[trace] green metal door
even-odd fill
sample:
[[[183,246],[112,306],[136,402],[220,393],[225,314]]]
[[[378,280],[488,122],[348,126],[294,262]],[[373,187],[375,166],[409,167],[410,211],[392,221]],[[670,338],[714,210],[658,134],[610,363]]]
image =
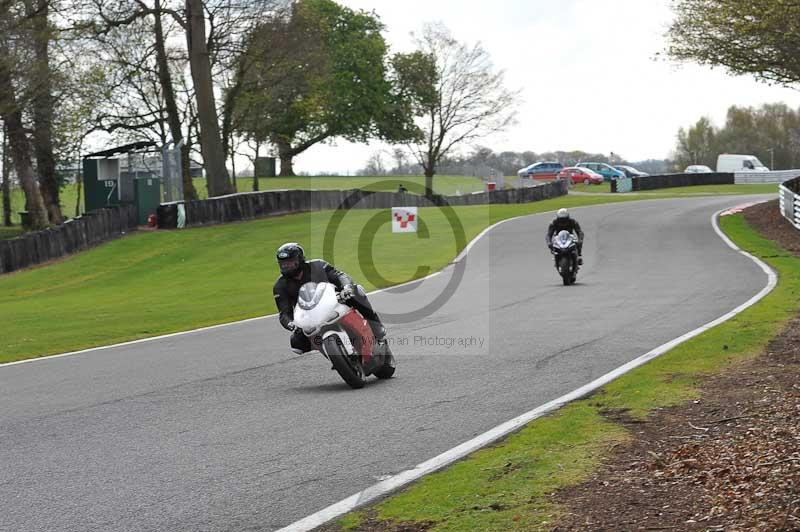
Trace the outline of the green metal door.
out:
[[[134,180],[135,198],[137,209],[139,225],[146,225],[148,216],[155,213],[160,203],[161,193],[161,178],[147,177],[149,178],[139,178]]]

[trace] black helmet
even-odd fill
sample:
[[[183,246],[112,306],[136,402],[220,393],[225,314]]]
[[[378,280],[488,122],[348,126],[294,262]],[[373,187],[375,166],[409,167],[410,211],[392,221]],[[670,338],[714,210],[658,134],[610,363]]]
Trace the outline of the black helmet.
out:
[[[305,262],[304,249],[297,243],[286,243],[280,246],[277,251],[276,256],[279,266],[282,275],[289,276],[295,275],[302,267]]]

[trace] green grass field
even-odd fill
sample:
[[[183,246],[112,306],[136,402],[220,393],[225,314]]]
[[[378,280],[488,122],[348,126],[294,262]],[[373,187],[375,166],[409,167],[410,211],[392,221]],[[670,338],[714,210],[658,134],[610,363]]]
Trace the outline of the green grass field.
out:
[[[325,211],[179,231],[139,232],[52,264],[0,277],[0,314],[3,318],[3,341],[0,345],[0,363],[167,333],[267,314],[276,311],[270,290],[277,274],[272,253],[284,241],[302,241],[311,257],[321,256],[325,229],[333,213]],[[370,289],[421,277],[446,265],[460,251],[443,211],[430,207],[419,212],[429,234],[391,234],[387,211],[351,210],[336,233],[334,262]],[[467,242],[492,223],[508,217],[556,209],[563,206],[578,206],[637,199],[633,197],[566,197],[528,204],[463,207],[455,208]],[[376,214],[385,224],[377,232],[374,243],[355,238]],[[359,253],[373,256],[374,270],[369,269],[367,260],[359,260]],[[426,257],[427,269],[418,270],[419,257]]]
[[[645,418],[649,412],[699,397],[698,382],[702,377],[758,355],[771,339],[800,308],[800,259],[756,234],[740,215],[722,218],[721,227],[739,246],[769,263],[779,274],[779,285],[757,304],[723,324],[679,346],[658,358],[626,374],[588,398],[571,403],[552,415],[538,419],[500,443],[477,452],[443,471],[426,477],[400,493],[373,507],[346,516],[338,522],[345,529],[357,528],[368,512],[377,519],[398,523],[426,523],[426,530],[445,531],[475,530],[500,531],[551,530],[553,522],[562,510],[548,496],[556,490],[584,481],[616,444],[632,437],[622,426],[609,421],[602,413],[607,410],[622,410],[633,416]]]
[[[405,184],[411,193],[415,192],[412,186],[423,188],[425,180],[424,176],[416,176],[398,177],[394,176],[376,177],[307,177],[300,176],[288,178],[259,178],[259,190],[300,189],[362,189],[374,191],[397,191],[400,184]],[[477,177],[453,176],[434,176],[434,191],[439,194],[446,195],[464,194],[484,190],[484,183]],[[253,179],[240,177],[237,180],[237,190],[241,192],[248,192],[252,190]],[[205,180],[195,180],[195,185],[200,196],[206,196]]]

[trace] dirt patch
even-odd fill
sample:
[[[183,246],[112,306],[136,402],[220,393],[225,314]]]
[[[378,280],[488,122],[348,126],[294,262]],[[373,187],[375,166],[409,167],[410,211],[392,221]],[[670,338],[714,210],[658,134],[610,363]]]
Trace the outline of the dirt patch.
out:
[[[782,247],[800,256],[800,230],[797,229],[784,218],[779,211],[778,200],[768,202],[759,204],[744,210],[743,214],[747,222],[760,233],[767,238],[776,242]]]
[[[747,530],[800,530],[800,384],[800,321],[798,317],[769,347],[767,353],[750,363],[738,366],[722,375],[710,377],[704,382],[702,399],[681,406],[658,411],[644,423],[630,424],[614,416],[636,436],[628,446],[621,446],[589,482],[557,494],[557,501],[570,507],[570,512],[553,530]]]
[[[800,530],[800,319],[799,315],[768,346],[765,353],[753,361],[735,366],[723,374],[709,377],[701,384],[702,395],[699,400],[653,413],[645,423],[631,423],[617,412],[610,412],[608,417],[628,428],[635,437],[628,445],[620,446],[588,482],[555,494],[553,499],[568,508],[568,513],[554,526],[553,531],[579,530]],[[763,235],[800,255],[800,233],[780,216],[775,201],[744,210],[746,220]]]
[[[379,520],[374,509],[370,509],[366,511],[366,515],[357,528],[352,529],[354,532],[424,532],[429,530],[433,527],[433,523],[426,522],[416,523],[409,523]],[[315,529],[316,532],[341,532],[342,528],[335,522],[334,522]]]

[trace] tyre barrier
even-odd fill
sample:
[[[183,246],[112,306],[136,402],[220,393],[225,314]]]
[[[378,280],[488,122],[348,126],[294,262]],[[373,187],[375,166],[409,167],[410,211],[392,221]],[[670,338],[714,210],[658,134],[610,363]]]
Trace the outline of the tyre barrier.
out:
[[[348,209],[383,209],[395,207],[461,206],[472,205],[528,203],[567,195],[567,181],[555,181],[532,187],[499,190],[455,196],[435,195],[431,197],[403,192],[368,191],[359,189],[347,190],[282,190],[240,193],[200,200],[160,204],[157,213],[159,229],[173,229],[178,227],[178,209],[181,204],[185,211],[185,226],[189,227],[254,219],[271,216],[325,210]]]
[[[710,185],[735,184],[735,178],[733,173],[705,173],[701,174],[693,173],[684,173],[682,174],[675,174],[655,175],[643,177],[636,177],[630,178],[631,182],[630,190],[625,189],[618,187],[616,181],[611,181],[611,192],[632,192],[657,189],[690,186]]]
[[[133,205],[122,205],[95,210],[56,226],[41,231],[26,233],[10,240],[0,240],[0,274],[8,273],[48,261],[60,258],[92,247],[125,234],[137,227],[137,208]]]

